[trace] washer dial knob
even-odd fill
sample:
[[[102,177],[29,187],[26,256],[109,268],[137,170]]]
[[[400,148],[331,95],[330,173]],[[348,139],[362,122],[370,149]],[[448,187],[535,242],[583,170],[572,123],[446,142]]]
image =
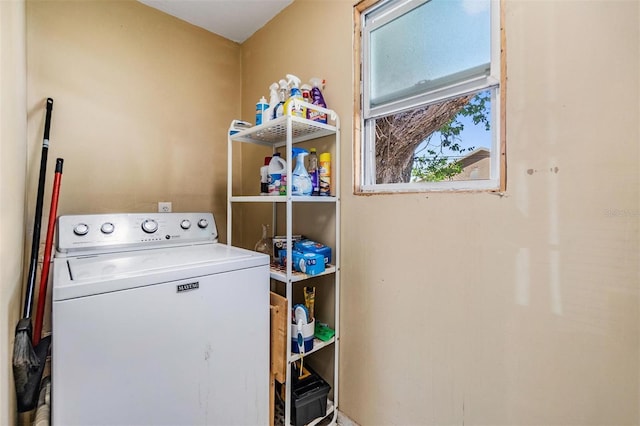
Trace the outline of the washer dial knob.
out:
[[[102,224],[101,228],[101,232],[104,234],[110,234],[114,232],[115,228],[115,226],[110,222],[106,222]]]
[[[191,222],[189,220],[185,219],[183,220],[182,220],[180,225],[182,229],[186,230],[190,228],[191,226]]]
[[[158,225],[156,221],[152,219],[147,219],[142,222],[141,226],[143,231],[150,234],[156,232],[158,228]]]
[[[87,224],[83,223],[80,223],[76,225],[75,226],[73,229],[74,234],[78,235],[79,236],[83,236],[87,234],[89,230],[89,228]]]
[[[198,227],[204,229],[208,227],[208,221],[205,219],[200,219],[198,222]]]

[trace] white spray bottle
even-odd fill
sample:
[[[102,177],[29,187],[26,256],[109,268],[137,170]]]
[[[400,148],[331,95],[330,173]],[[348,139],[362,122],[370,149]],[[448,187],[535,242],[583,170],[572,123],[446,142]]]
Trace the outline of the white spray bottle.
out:
[[[290,97],[286,102],[284,106],[285,114],[287,110],[288,112],[289,104],[294,102],[296,100],[303,101],[304,99],[300,90],[299,87],[301,80],[297,76],[290,74],[286,75],[289,84],[291,88]],[[291,107],[291,115],[296,116],[303,118],[306,118],[306,108],[300,105],[296,106],[295,103]]]
[[[288,85],[287,81],[283,79],[279,80],[279,100],[273,113],[273,118],[277,118],[284,115],[284,106],[286,99],[287,95]]]
[[[313,189],[310,175],[308,173],[304,165],[304,156],[308,155],[308,151],[304,149],[295,147],[292,149],[292,153],[296,158],[296,166],[292,173],[291,188],[291,195],[308,196],[312,194]]]
[[[274,82],[269,86],[270,92],[270,98],[268,112],[269,121],[270,120],[275,118],[275,111],[279,102],[278,89],[278,83]]]

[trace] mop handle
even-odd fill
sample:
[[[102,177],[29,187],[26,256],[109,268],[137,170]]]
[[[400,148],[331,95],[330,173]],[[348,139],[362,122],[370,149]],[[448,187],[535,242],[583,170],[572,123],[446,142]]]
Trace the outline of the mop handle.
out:
[[[36,314],[32,339],[34,348],[40,341],[44,317],[50,264],[55,225],[62,173],[64,159],[58,158],[56,164],[52,194],[44,255]]]
[[[34,296],[35,280],[39,248],[42,211],[42,207],[44,194],[44,189],[48,151],[52,108],[53,108],[53,99],[48,98],[46,105],[46,115],[41,160],[35,212],[34,219],[34,225],[32,241],[30,262],[23,314],[23,318],[30,318]]]

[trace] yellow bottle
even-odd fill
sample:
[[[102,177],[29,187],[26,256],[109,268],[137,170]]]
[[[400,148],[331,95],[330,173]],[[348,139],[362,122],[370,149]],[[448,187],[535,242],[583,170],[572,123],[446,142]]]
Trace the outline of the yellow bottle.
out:
[[[318,171],[319,175],[319,196],[331,196],[330,186],[331,188],[331,154],[326,152],[319,155],[319,167]]]
[[[288,83],[291,87],[290,97],[286,101],[284,105],[284,114],[286,114],[291,107],[291,115],[303,118],[306,118],[307,108],[302,106],[297,107],[293,104],[290,108],[288,104],[293,103],[294,98],[300,101],[305,101],[299,88],[300,79],[294,75],[287,74]]]

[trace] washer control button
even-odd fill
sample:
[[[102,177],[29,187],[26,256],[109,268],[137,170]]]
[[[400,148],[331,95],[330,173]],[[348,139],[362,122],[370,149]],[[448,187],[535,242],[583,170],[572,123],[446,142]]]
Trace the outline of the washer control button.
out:
[[[73,230],[74,234],[78,235],[79,236],[83,236],[87,234],[89,230],[89,228],[87,224],[83,223],[76,224]]]
[[[106,222],[102,224],[101,228],[101,232],[104,234],[110,234],[114,232],[115,228],[112,222]]]
[[[208,226],[208,221],[205,219],[200,219],[198,222],[198,226],[203,229],[207,228]]]
[[[190,228],[191,226],[191,222],[189,220],[185,219],[186,220],[182,220],[180,225],[182,229],[186,230]]]
[[[141,226],[143,231],[147,233],[153,233],[158,230],[158,225],[156,221],[152,219],[147,219],[143,221]]]

